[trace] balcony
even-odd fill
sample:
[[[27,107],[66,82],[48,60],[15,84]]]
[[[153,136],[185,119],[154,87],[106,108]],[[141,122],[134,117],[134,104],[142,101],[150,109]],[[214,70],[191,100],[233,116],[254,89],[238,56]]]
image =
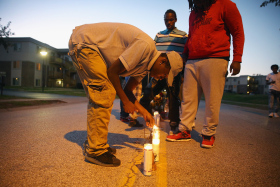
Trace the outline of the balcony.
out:
[[[63,65],[63,60],[61,58],[55,57],[51,57],[49,62],[50,64],[59,65]]]

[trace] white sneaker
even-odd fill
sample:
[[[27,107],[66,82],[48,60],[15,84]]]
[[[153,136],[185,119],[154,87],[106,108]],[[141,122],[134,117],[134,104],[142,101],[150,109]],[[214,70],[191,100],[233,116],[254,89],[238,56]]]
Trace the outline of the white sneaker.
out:
[[[280,116],[276,113],[275,113],[272,115],[276,118]]]
[[[269,116],[271,119],[273,117],[273,113],[270,113]]]

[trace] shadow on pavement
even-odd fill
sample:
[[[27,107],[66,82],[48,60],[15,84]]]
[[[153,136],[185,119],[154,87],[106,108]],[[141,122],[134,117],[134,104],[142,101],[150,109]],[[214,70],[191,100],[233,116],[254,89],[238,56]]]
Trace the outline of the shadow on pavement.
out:
[[[113,114],[116,118],[117,119],[119,120],[120,118],[120,109],[112,109],[111,114],[112,116]]]
[[[199,134],[196,130],[193,129],[191,132],[191,138],[197,142],[200,143],[202,142],[202,137],[200,136],[200,132]]]
[[[142,142],[142,138],[131,138],[127,135],[121,134],[112,133],[108,133],[108,144],[113,147],[117,149],[121,149],[127,147],[135,149],[139,148],[136,146],[131,145],[131,143],[138,144],[140,143],[138,142]],[[78,144],[83,150],[83,144],[86,139],[87,135],[87,132],[85,131],[73,131],[64,135],[64,138],[69,141]]]

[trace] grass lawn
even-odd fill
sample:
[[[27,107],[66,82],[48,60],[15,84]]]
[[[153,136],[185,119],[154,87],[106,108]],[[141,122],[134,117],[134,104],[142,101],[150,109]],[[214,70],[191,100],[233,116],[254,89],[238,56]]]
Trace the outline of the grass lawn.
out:
[[[56,94],[67,95],[78,96],[82,96],[86,97],[86,95],[83,89],[71,88],[50,88],[48,87],[44,88],[44,93],[49,93]],[[5,89],[9,89],[17,91],[38,92],[36,93],[42,92],[42,88],[40,87],[16,87],[12,86],[14,87],[5,87]]]
[[[224,93],[222,101],[222,103],[241,106],[249,107],[254,108],[266,110],[268,110],[268,96],[266,95],[250,95],[242,94],[228,93]],[[67,95],[79,96],[83,96],[85,97],[86,95],[83,89],[69,88],[45,88],[43,93],[49,93]],[[17,98],[19,97],[5,96],[0,96],[0,102],[2,99],[1,105],[3,105],[3,100],[6,100],[7,106],[11,106],[16,107],[17,105],[20,106],[25,106],[24,102],[28,103],[27,107],[28,106],[32,105],[32,102],[33,102],[34,105],[43,104],[48,104],[47,102],[51,103],[52,101],[40,101],[42,102],[35,101],[30,102],[24,101],[17,101],[17,103],[14,103],[15,101],[11,101],[8,103],[9,98],[10,99],[19,99]],[[38,88],[18,87],[5,87],[5,89],[9,89],[21,91],[36,92],[42,92],[42,88]],[[58,101],[53,101],[53,102],[57,102]],[[11,103],[13,102],[13,106]],[[202,99],[204,99],[203,96]]]

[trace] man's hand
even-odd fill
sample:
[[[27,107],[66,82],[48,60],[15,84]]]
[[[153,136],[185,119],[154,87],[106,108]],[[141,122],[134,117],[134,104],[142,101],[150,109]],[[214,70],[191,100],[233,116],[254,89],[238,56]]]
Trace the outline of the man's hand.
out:
[[[155,123],[153,116],[147,111],[146,111],[142,113],[143,117],[144,118],[146,122],[146,126],[150,127],[154,127],[153,126]]]
[[[137,111],[137,110],[135,106],[132,102],[129,101],[125,103],[123,101],[123,107],[126,113],[130,113],[131,114],[135,112],[133,111]]]
[[[235,61],[231,63],[230,68],[230,73],[233,73],[230,75],[235,75],[239,74],[240,70],[240,65],[241,67],[240,62]]]

